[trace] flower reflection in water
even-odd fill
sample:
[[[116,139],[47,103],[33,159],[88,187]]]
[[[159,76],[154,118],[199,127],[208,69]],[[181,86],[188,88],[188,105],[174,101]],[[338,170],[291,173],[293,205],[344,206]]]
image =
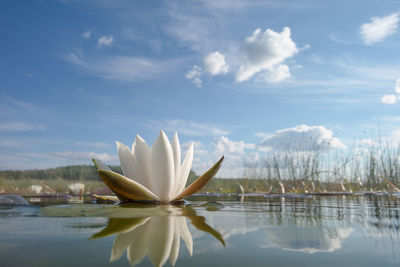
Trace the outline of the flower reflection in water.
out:
[[[191,224],[199,230],[206,232],[217,238],[225,247],[225,243],[221,234],[206,223],[204,217],[196,215],[195,210],[187,207],[180,208],[171,206],[161,206],[160,209],[165,209],[170,213],[165,216],[156,215],[151,217],[129,218],[110,218],[106,227],[102,230],[91,237],[91,239],[100,238],[116,234],[110,258],[110,263],[121,258],[125,250],[127,251],[127,257],[132,266],[140,263],[147,255],[154,266],[163,266],[169,258],[171,265],[175,265],[180,251],[180,239],[182,238],[191,257],[193,253],[193,239],[186,221],[186,217],[190,220]],[[155,208],[146,208],[150,210]]]

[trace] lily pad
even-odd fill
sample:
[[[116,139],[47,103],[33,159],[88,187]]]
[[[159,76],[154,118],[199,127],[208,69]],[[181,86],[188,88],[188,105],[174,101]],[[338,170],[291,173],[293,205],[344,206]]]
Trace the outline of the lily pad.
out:
[[[165,216],[171,213],[165,209],[160,206],[152,207],[142,208],[142,206],[135,206],[131,205],[127,206],[103,205],[100,204],[96,205],[88,205],[83,204],[81,205],[65,205],[51,206],[40,208],[38,211],[39,216],[48,217],[97,217],[120,218],[138,218],[156,216]]]

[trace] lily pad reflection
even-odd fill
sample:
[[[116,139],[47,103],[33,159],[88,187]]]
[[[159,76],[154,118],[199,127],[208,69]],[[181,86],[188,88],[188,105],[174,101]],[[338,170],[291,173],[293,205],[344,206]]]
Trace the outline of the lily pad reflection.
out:
[[[182,238],[191,257],[193,253],[193,239],[187,223],[186,216],[193,226],[201,231],[211,234],[225,246],[223,236],[217,231],[207,224],[205,218],[196,214],[196,211],[188,207],[161,206],[160,208],[168,213],[164,216],[147,216],[132,218],[110,218],[106,227],[99,232],[93,235],[91,239],[101,238],[113,235],[116,235],[110,257],[110,262],[120,259],[126,249],[129,262],[133,265],[140,263],[147,255],[154,266],[162,266],[168,261],[174,266],[179,256],[180,246],[180,239]]]

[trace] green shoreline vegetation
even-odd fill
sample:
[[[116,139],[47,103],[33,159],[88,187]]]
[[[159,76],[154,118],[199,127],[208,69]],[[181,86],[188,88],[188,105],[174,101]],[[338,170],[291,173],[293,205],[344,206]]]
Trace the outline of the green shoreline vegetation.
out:
[[[298,146],[279,153],[267,153],[256,162],[248,162],[244,164],[242,178],[213,178],[200,192],[232,193],[237,192],[240,184],[246,193],[258,192],[263,193],[307,193],[330,192],[375,192],[379,191],[394,192],[400,192],[398,188],[400,184],[400,145],[378,140],[371,143],[363,148],[331,151],[329,152]],[[76,165],[40,170],[8,170],[0,171],[0,193],[30,193],[32,185],[41,185],[44,192],[69,192],[68,185],[79,182],[85,184],[85,192],[91,192],[95,189],[105,186],[98,176],[95,165]],[[188,180],[187,185],[191,184],[198,176],[191,170]],[[121,173],[121,166],[110,166],[114,171]],[[363,147],[359,145],[355,147]]]

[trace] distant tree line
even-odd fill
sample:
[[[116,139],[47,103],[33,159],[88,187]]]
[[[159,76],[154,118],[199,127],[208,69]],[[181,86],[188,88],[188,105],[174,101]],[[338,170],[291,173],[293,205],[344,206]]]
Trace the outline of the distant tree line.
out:
[[[69,166],[52,168],[48,169],[30,170],[10,170],[0,171],[0,178],[3,179],[13,180],[26,179],[40,179],[44,180],[55,179],[71,180],[72,181],[76,180],[83,181],[95,181],[100,179],[97,173],[96,167],[88,165],[72,165],[74,166]],[[119,173],[122,173],[120,166],[110,166],[113,170]]]
[[[93,181],[100,180],[95,166],[87,165],[74,165],[72,166],[67,166],[47,169],[31,170],[8,170],[0,171],[0,179],[14,180],[27,179],[39,179],[43,180],[58,179],[76,181]],[[197,177],[195,173],[191,171],[189,175],[188,182],[189,183],[193,182]],[[115,172],[122,173],[121,166],[110,166]]]

